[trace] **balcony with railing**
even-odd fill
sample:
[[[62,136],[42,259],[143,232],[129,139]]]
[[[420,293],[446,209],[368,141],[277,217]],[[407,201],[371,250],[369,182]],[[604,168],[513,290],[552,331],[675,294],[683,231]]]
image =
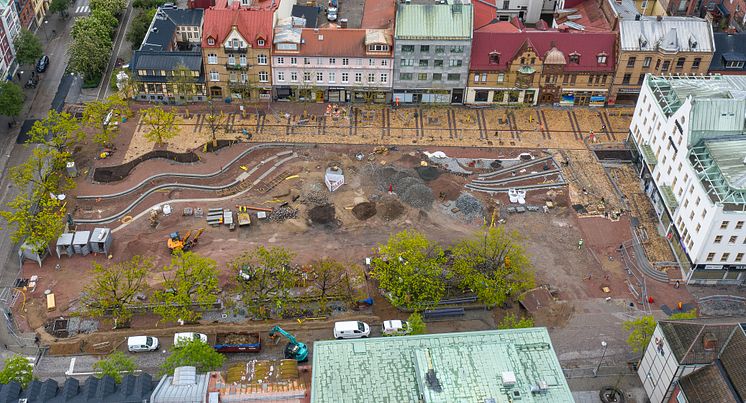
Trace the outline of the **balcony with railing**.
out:
[[[247,53],[247,47],[241,47],[225,46],[223,50],[227,53]]]
[[[225,65],[226,69],[231,70],[245,70],[249,68],[248,64],[244,64],[234,63],[227,62]]]

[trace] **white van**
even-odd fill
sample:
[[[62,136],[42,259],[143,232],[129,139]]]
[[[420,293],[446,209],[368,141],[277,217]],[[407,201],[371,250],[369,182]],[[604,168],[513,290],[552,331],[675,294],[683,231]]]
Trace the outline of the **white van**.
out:
[[[193,332],[184,332],[180,333],[176,333],[174,336],[174,348],[178,348],[181,344],[185,344],[193,340],[199,340],[203,343],[207,343],[207,337],[205,334]]]
[[[149,336],[133,336],[127,338],[128,351],[133,352],[141,352],[154,351],[159,348],[159,342],[158,338]]]
[[[370,334],[370,329],[369,325],[363,322],[357,321],[345,321],[341,322],[335,322],[334,329],[334,336],[336,339],[359,338],[367,338]]]

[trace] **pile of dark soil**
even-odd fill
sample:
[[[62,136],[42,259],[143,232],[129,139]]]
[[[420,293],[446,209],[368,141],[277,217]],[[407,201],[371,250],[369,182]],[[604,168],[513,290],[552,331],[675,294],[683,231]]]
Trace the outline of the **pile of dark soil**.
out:
[[[376,215],[377,211],[376,204],[373,202],[364,202],[360,203],[353,207],[352,213],[357,219],[362,220],[366,220]]]
[[[331,225],[336,224],[335,207],[331,204],[325,204],[327,205],[317,206],[313,208],[308,211],[308,217],[310,221],[314,224],[321,225]]]
[[[405,209],[404,205],[395,199],[388,199],[380,204],[377,210],[380,215],[384,220],[389,221],[393,220],[399,217],[403,214]]]
[[[431,181],[437,179],[441,175],[441,171],[435,167],[429,166],[424,167],[420,166],[421,167],[414,168],[422,180],[427,181]]]

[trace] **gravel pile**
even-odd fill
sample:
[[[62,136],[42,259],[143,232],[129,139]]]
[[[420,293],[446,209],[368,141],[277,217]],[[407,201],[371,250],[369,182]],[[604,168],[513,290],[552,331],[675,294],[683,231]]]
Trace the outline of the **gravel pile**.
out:
[[[322,190],[315,190],[315,189],[303,194],[300,201],[306,205],[312,206],[316,206],[325,205],[329,203],[328,195],[326,191]]]
[[[468,193],[461,193],[455,202],[456,207],[460,210],[460,212],[469,217],[476,217],[480,216],[484,214],[484,207],[480,201],[475,197]]]
[[[432,190],[427,186],[423,184],[416,184],[406,189],[403,194],[400,195],[401,200],[405,203],[415,208],[422,209],[429,209],[432,205],[434,201],[434,196]]]
[[[423,184],[422,180],[418,178],[407,176],[397,181],[394,187],[395,192],[400,194],[406,192],[406,190],[415,185]]]
[[[273,210],[269,217],[270,220],[276,222],[281,222],[290,219],[296,218],[298,214],[298,210],[289,206],[283,206],[285,207],[280,207]]]

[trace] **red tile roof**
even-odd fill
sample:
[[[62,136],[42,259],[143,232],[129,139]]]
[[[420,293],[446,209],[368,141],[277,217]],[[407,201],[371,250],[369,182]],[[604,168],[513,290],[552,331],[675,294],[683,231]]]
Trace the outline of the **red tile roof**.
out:
[[[562,32],[555,30],[541,31],[527,30],[519,32],[487,32],[479,31],[474,33],[473,40],[470,66],[471,70],[501,71],[506,70],[508,65],[527,40],[542,61],[550,49],[555,46],[568,58],[569,53],[577,53],[581,55],[579,64],[569,63],[565,65],[565,71],[613,72],[615,64],[615,54],[614,49],[616,36],[613,32],[595,33],[588,33]],[[490,64],[489,59],[489,54],[494,51],[498,52],[500,56],[498,64]],[[600,66],[597,62],[597,54],[605,53],[607,60],[606,64]]]
[[[303,42],[301,45],[299,55],[313,57],[317,56],[361,58],[366,57],[390,57],[390,53],[378,56],[371,56],[366,54],[366,48],[365,44],[366,30],[362,29],[332,28],[326,28],[316,29],[304,28],[301,37]]]
[[[486,26],[495,20],[496,16],[496,11],[495,2],[498,0],[476,0],[472,3],[473,7],[474,17],[473,26],[475,31],[479,30],[481,27]]]
[[[361,24],[361,28],[376,29],[382,29],[393,28],[396,9],[396,2],[389,0],[366,0],[365,2]]]
[[[234,7],[230,9],[222,8],[210,8],[205,10],[203,24],[202,46],[205,48],[220,47],[231,31],[233,26],[236,26],[239,32],[247,42],[249,42],[253,48],[270,48],[272,44],[273,30],[273,11],[242,9]],[[207,45],[208,38],[215,39],[215,45]],[[258,39],[262,39],[266,42],[263,47],[258,46]]]

